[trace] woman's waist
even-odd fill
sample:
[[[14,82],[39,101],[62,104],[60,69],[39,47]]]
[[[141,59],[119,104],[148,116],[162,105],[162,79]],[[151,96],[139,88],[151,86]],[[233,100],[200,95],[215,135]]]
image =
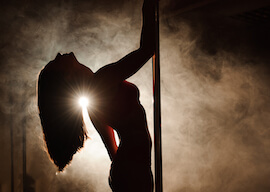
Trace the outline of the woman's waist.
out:
[[[121,145],[118,150],[114,160],[113,159],[113,164],[118,164],[120,165],[124,163],[125,164],[138,164],[148,166],[152,165],[151,164],[151,148],[150,146],[146,147],[130,146],[129,146]]]
[[[147,126],[146,114],[145,113],[144,109],[141,105],[137,103],[138,104],[134,105],[127,110],[122,110],[120,106],[117,110],[108,111],[108,112],[105,117],[105,119],[109,125],[118,129],[125,129],[130,127],[132,128],[143,127]]]
[[[127,147],[145,147],[150,146],[151,148],[152,143],[150,135],[147,128],[146,128],[142,130],[131,130],[119,131],[118,129],[118,132],[120,136],[121,145],[123,145]]]

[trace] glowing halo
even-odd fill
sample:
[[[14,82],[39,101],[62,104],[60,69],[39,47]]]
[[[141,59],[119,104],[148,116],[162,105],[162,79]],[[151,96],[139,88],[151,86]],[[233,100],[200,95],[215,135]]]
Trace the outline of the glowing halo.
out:
[[[86,130],[88,137],[92,139],[94,136],[95,138],[96,132],[92,123],[89,116],[88,111],[88,106],[91,105],[92,101],[91,98],[89,101],[88,97],[82,96],[78,98],[78,104],[81,106],[83,119],[84,125],[84,127]]]
[[[79,104],[82,108],[86,108],[88,106],[89,102],[88,98],[87,98],[83,96],[79,98]]]

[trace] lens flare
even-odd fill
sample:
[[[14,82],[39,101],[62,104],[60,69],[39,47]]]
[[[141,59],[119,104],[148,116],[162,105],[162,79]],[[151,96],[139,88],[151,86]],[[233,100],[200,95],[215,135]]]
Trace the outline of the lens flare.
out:
[[[97,132],[95,130],[93,125],[91,121],[88,113],[88,109],[92,107],[91,105],[92,101],[92,99],[87,98],[89,97],[81,96],[78,101],[78,102],[82,109],[83,120],[84,122],[84,127],[86,130],[88,137],[92,139],[97,135]]]
[[[82,96],[83,97],[80,97],[78,102],[82,109],[83,118],[84,124],[88,134],[89,138],[94,139],[98,135],[90,118],[88,113],[88,109],[86,108],[91,108],[93,103],[92,102],[92,97],[90,100],[86,97]],[[114,129],[114,134],[117,146],[118,144],[119,146],[120,140],[116,131]]]
[[[83,108],[86,108],[88,106],[89,102],[88,98],[84,97],[80,97],[79,101],[79,105]]]

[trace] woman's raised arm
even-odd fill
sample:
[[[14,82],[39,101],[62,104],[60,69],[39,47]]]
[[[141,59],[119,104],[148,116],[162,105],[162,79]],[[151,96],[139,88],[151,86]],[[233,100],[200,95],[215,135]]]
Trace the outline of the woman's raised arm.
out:
[[[118,61],[114,63],[105,66],[100,69],[96,72],[96,77],[103,79],[108,79],[111,83],[116,81],[119,82],[124,80],[128,78],[134,74],[153,56],[155,48],[155,21],[154,0],[145,0],[142,8],[143,14],[143,23],[141,35],[140,47],[136,50],[130,53]]]

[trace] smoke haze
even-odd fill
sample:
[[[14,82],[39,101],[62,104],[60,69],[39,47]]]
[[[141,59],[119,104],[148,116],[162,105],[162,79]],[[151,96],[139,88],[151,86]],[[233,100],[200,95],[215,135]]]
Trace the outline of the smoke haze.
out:
[[[245,25],[237,20],[229,19],[203,17],[199,14],[186,13],[173,16],[169,14],[175,1],[161,2],[160,44],[161,57],[162,132],[163,144],[163,183],[165,192],[197,192],[201,191],[214,192],[270,192],[270,120],[270,107],[269,28],[252,24]],[[1,2],[0,57],[0,121],[1,125],[0,132],[0,192],[11,192],[11,139],[13,139],[14,169],[14,191],[22,191],[23,129],[26,128],[26,141],[27,179],[28,191],[45,192],[49,191],[56,192],[83,191],[96,192],[109,191],[108,178],[110,166],[110,160],[98,135],[94,134],[81,151],[75,155],[71,164],[63,173],[56,174],[57,169],[48,158],[38,114],[36,98],[36,86],[38,73],[46,64],[56,56],[57,52],[64,53],[73,51],[79,61],[94,71],[107,64],[118,60],[139,46],[141,21],[141,11],[142,1],[96,1],[73,0]],[[139,87],[141,102],[146,110],[150,132],[153,139],[152,84],[152,68],[150,60],[140,71],[129,79]]]

